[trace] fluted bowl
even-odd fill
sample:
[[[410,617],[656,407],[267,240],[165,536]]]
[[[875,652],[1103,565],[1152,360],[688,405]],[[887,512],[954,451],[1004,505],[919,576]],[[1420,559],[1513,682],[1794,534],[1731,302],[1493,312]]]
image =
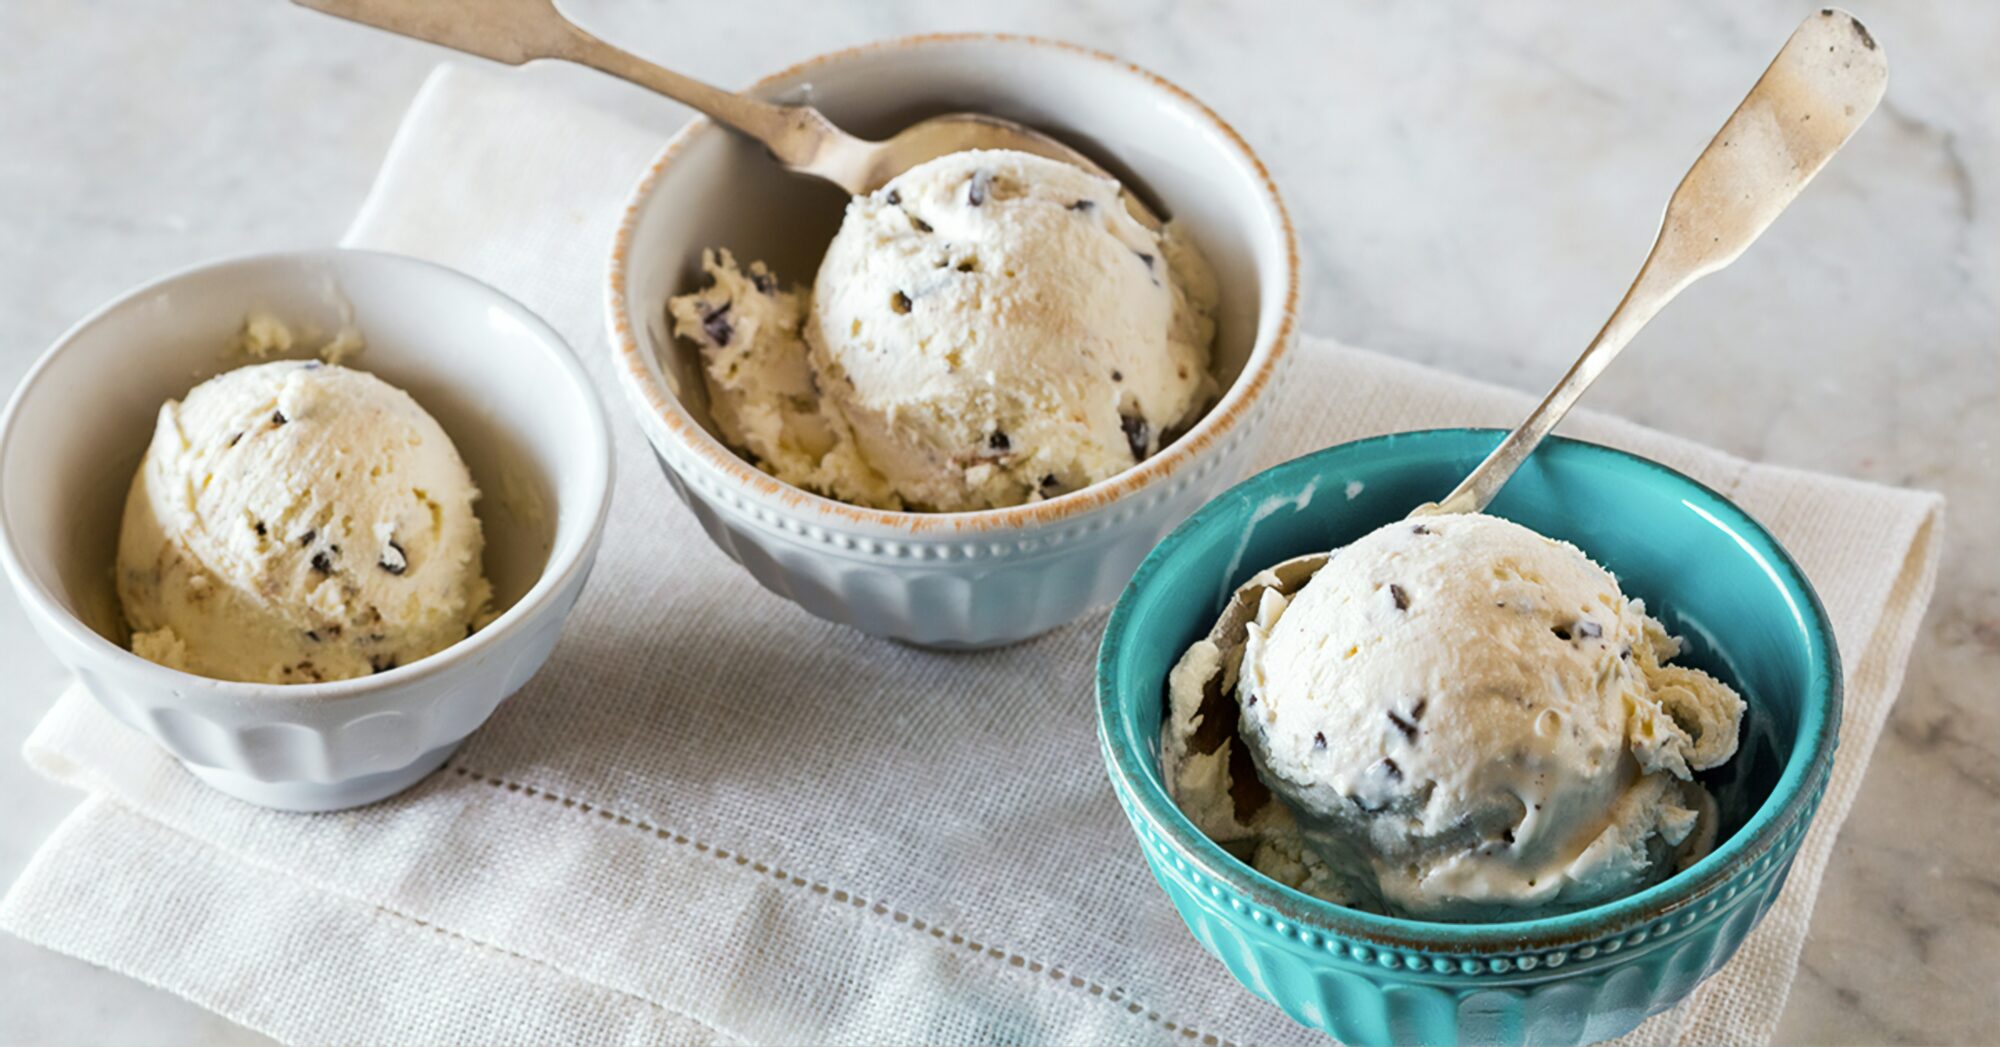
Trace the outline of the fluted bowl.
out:
[[[376,801],[407,787],[433,770],[546,660],[589,574],[610,502],[610,435],[601,404],[577,360],[556,333],[524,307],[468,276],[416,259],[365,251],[320,249],[243,257],[200,265],[138,287],[78,323],[50,348],[16,389],[0,427],[0,559],[38,634],[90,695],[123,722],[150,735],[201,780],[242,800],[286,810],[329,810]],[[302,346],[352,325],[366,345],[347,365],[372,372],[410,393],[449,433],[483,495],[476,507],[487,539],[483,562],[499,615],[477,633],[429,656],[372,676],[326,683],[270,685],[214,680],[166,668],[132,654],[113,583],[121,508],[162,404],[221,371],[255,361],[225,350],[252,310],[275,315],[301,334]]]
[[[910,38],[822,55],[754,84],[750,93],[777,100],[810,100],[845,129],[881,138],[927,116],[959,109],[995,113],[1050,131],[1150,189],[1208,258],[1221,286],[1214,365],[1222,397],[1189,431],[1125,473],[1049,500],[1002,509],[957,513],[889,512],[849,505],[779,482],[739,456],[717,437],[708,414],[699,351],[670,335],[667,300],[699,287],[701,250],[724,246],[744,261],[763,259],[786,280],[809,283],[841,219],[846,195],[827,184],[785,172],[756,144],[699,119],[672,138],[635,188],[614,245],[606,296],[616,369],[635,416],[672,485],[716,544],[765,586],[814,614],[869,633],[938,647],[985,647],[1023,640],[1113,601],[1154,541],[1249,467],[1285,351],[1293,339],[1299,268],[1294,237],[1275,186],[1250,147],[1220,118],[1177,86],[1111,56],[1056,42],[986,33]]]
[[[1596,445],[1556,438],[1541,447],[1489,511],[1583,548],[1688,644],[1680,662],[1707,670],[1736,687],[1748,703],[1739,753],[1725,766],[1700,777],[1720,803],[1721,833],[1717,848],[1690,868],[1629,897],[1562,916],[1502,923],[1450,924],[1377,916],[1307,896],[1265,877],[1205,837],[1177,809],[1162,784],[1158,753],[1168,671],[1187,646],[1207,632],[1233,588],[1272,562],[1341,545],[1449,491],[1500,439],[1497,430],[1407,432],[1334,447],[1272,468],[1225,492],[1168,536],[1140,567],[1109,620],[1097,663],[1100,741],[1109,777],[1151,871],[1194,935],[1244,986],[1300,1022],[1350,1043],[1583,1043],[1614,1037],[1678,1002],[1731,957],[1777,896],[1829,778],[1840,716],[1841,676],[1831,628],[1810,585],[1776,539],[1723,496],[1655,462]]]

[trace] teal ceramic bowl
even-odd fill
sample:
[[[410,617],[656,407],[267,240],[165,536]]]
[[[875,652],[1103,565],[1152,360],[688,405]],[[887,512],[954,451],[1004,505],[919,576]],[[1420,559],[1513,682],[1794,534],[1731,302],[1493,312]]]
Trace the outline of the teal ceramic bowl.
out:
[[[1722,809],[1721,841],[1709,856],[1659,885],[1612,903],[1558,917],[1506,923],[1450,924],[1389,918],[1330,904],[1279,885],[1223,851],[1182,816],[1165,791],[1158,768],[1166,675],[1181,653],[1210,627],[1231,590],[1258,569],[1294,555],[1339,546],[1448,492],[1500,439],[1496,430],[1434,430],[1393,435],[1335,447],[1272,468],[1225,492],[1169,535],[1140,567],[1109,620],[1098,663],[1099,731],[1109,776],[1154,875],[1195,936],[1242,984],[1298,1021],[1350,1043],[1581,1043],[1616,1037],[1677,1002],[1730,958],[1777,896],[1829,778],[1838,731],[1842,682],[1831,630],[1815,594],[1791,558],[1762,527],[1719,494],[1659,464],[1593,444],[1555,438],[1540,448],[1488,510],[1584,549],[1689,644],[1681,659],[1733,684],[1749,703],[1739,754],[1727,765],[1704,777]]]

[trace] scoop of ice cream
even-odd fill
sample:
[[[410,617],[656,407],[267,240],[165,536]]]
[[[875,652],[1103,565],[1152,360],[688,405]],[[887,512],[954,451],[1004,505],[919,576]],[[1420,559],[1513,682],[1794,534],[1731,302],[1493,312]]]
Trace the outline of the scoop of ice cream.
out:
[[[1162,437],[1191,419],[1214,391],[1208,368],[1215,296],[1212,278],[1194,253],[1145,229],[1122,207],[1115,184],[1067,164],[1022,153],[977,151],[943,157],[902,174],[879,193],[853,201],[819,271],[808,333],[825,395],[851,428],[863,455],[911,506],[951,511],[1018,504],[1039,491],[1071,489],[1113,476],[1159,449]]]
[[[1582,551],[1498,518],[1466,514],[1389,524],[1342,549],[1296,594],[1266,593],[1233,676],[1198,669],[1217,658],[1191,651],[1180,671],[1210,687],[1227,686],[1236,698],[1243,755],[1285,812],[1261,832],[1234,814],[1221,828],[1258,844],[1260,867],[1338,901],[1417,917],[1451,920],[1505,918],[1569,910],[1627,894],[1662,878],[1713,846],[1713,802],[1692,775],[1733,756],[1744,703],[1728,686],[1694,669],[1662,664],[1679,653],[1679,644]],[[1181,772],[1176,795],[1184,808],[1213,808],[1199,781]],[[1175,708],[1199,701],[1179,682]]]
[[[470,634],[487,608],[491,588],[480,570],[484,538],[472,505],[479,495],[450,437],[408,394],[363,371],[295,360],[243,367],[210,379],[160,409],[153,439],[128,492],[119,545],[117,583],[136,653],[162,664],[218,679],[275,683],[334,681],[381,671],[427,656]]]
[[[809,307],[755,265],[746,277],[728,258],[704,260],[714,285],[672,303],[677,332],[703,346],[719,430],[781,479],[858,505],[962,512],[1018,504],[1106,480],[1153,453],[1196,418],[1216,391],[1209,365],[1217,290],[1204,260],[1171,228],[1163,236],[1140,225],[1124,210],[1116,183],[1058,161],[1007,151],[972,151],[943,157],[912,169],[872,195],[854,198],[818,272]]]

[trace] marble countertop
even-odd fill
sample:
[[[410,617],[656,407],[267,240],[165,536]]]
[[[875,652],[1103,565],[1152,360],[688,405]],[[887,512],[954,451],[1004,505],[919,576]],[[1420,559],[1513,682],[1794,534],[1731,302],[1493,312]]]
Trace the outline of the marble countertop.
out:
[[[1738,266],[1695,287],[1656,321],[1590,395],[1591,405],[1752,458],[1946,492],[1950,505],[1944,576],[1863,794],[1840,838],[1779,1038],[1782,1042],[1986,1042],[2000,1021],[2000,587],[2000,289],[2000,65],[2000,5],[1861,3],[1857,11],[1892,55],[1891,89],[1877,117]],[[1229,118],[1269,162],[1297,220],[1308,265],[1306,329],[1524,389],[1545,386],[1586,342],[1631,277],[1673,184],[1809,5],[1772,0],[1578,5],[1549,0],[1499,6],[1037,0],[996,6],[898,2],[678,6],[632,0],[572,0],[564,6],[599,34],[693,74],[732,85],[824,49],[919,31],[994,29],[1062,37],[1116,51],[1181,83]],[[0,388],[11,389],[43,347],[85,311],[142,279],[213,255],[335,241],[357,207],[413,90],[444,53],[267,2],[107,0],[85,6],[33,0],[0,5],[0,38],[11,43],[0,86]],[[0,1043],[258,1043],[261,1039],[195,1007],[115,974],[0,936]],[[9,676],[0,710],[0,881],[10,881],[77,797],[36,777],[12,754],[63,683],[10,593],[0,592],[0,661]],[[521,73],[670,132],[686,110],[573,69],[533,68]]]

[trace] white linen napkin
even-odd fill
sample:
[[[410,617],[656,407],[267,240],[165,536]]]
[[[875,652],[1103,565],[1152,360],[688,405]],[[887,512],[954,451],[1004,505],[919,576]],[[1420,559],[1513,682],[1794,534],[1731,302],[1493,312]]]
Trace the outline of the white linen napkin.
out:
[[[922,652],[817,621],[761,588],[710,545],[662,479],[613,382],[600,317],[604,262],[624,194],[661,143],[659,135],[525,91],[514,80],[445,67],[423,87],[346,242],[424,257],[462,269],[518,297],[565,333],[593,373],[617,420],[618,492],[596,575],[550,664],[440,772],[400,798],[358,811],[309,817],[260,810],[216,794],[72,689],[26,743],[27,760],[89,793],[0,902],[0,928],[159,985],[287,1042],[1324,1043],[1242,989],[1188,934],[1152,881],[1104,780],[1093,734],[1092,665],[1102,612],[1024,645],[971,655]],[[1847,704],[1834,780],[1781,899],[1732,963],[1679,1008],[1647,1022],[1632,1039],[1656,1044],[1766,1041],[1784,1004],[1825,864],[1899,684],[1937,570],[1939,497],[1750,463],[1621,421],[1579,411],[1564,431],[1660,459],[1731,496],[1781,537],[1820,590],[1847,661]],[[1292,388],[1340,390],[1332,411],[1297,398],[1272,425],[1266,462],[1380,432],[1440,425],[1513,423],[1528,397],[1331,343],[1306,341]]]

